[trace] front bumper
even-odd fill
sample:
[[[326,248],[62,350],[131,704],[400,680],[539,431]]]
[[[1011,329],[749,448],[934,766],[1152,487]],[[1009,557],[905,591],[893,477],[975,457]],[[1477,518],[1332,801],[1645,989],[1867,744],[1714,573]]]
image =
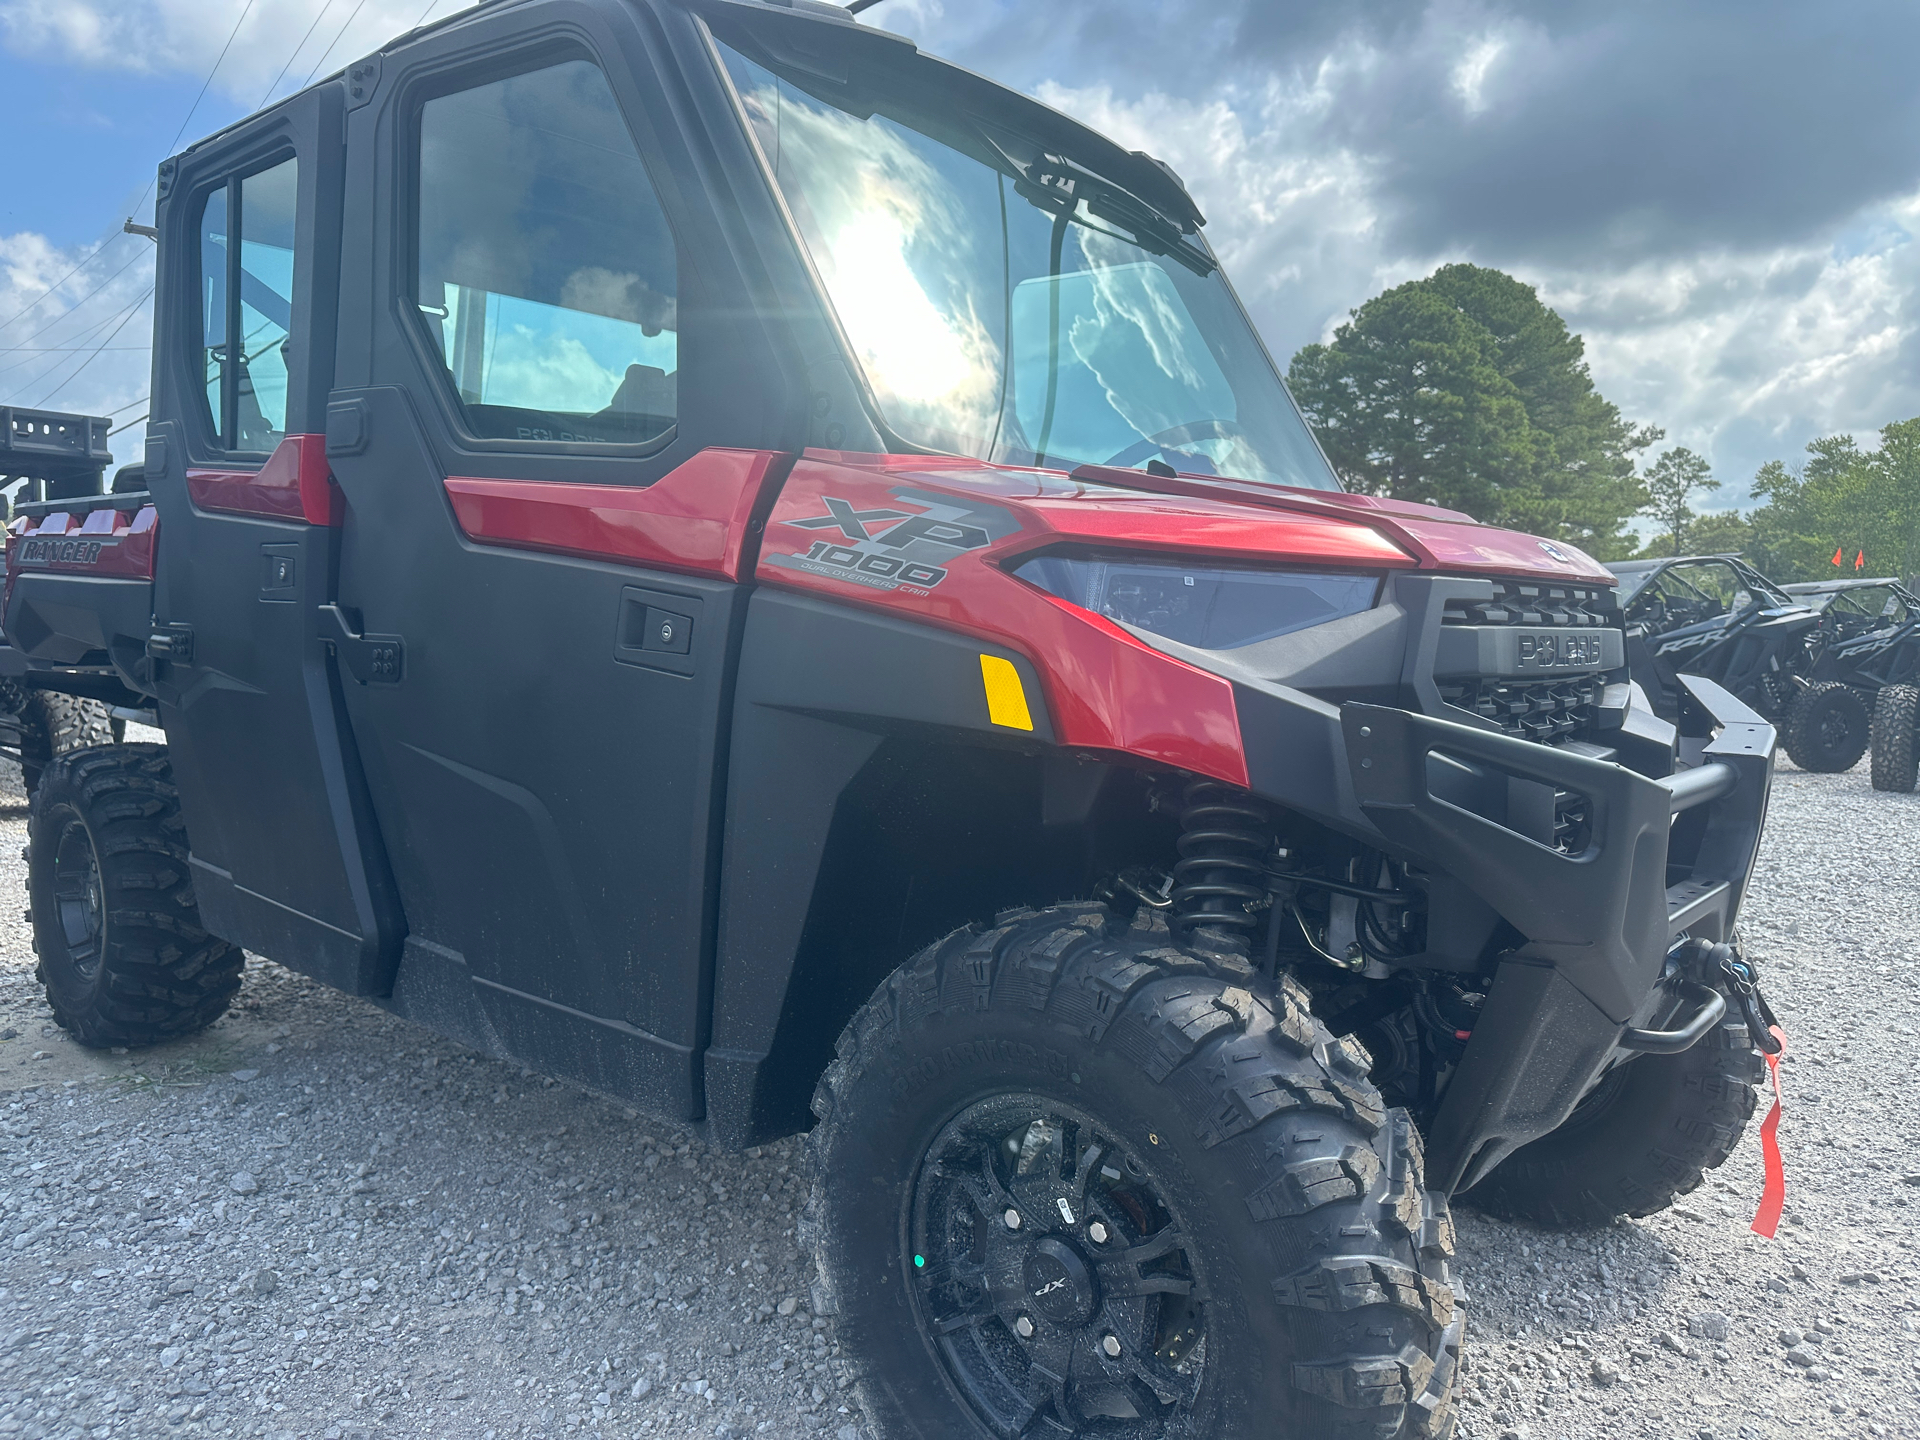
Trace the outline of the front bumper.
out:
[[[1680,935],[1720,943],[1731,934],[1765,823],[1777,737],[1767,722],[1716,684],[1682,676],[1688,704],[1682,728],[1707,738],[1700,766],[1654,780],[1622,766],[1399,709],[1350,702],[1340,710],[1352,794],[1361,812],[1389,841],[1450,873],[1528,938],[1525,945],[1504,957],[1428,1134],[1429,1181],[1445,1192],[1468,1187],[1517,1147],[1556,1128],[1615,1056],[1626,1028],[1668,1016],[1677,1002],[1661,981],[1668,953]],[[1444,797],[1461,767],[1585,797],[1586,844],[1567,854]]]

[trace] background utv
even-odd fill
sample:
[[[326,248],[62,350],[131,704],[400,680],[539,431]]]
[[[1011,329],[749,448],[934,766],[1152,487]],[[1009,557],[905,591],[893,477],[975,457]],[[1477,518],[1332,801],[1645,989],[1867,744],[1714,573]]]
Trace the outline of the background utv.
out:
[[[138,1044],[206,1024],[238,987],[244,946],[494,1053],[575,1079],[739,1147],[809,1127],[815,1179],[804,1232],[871,1420],[886,1437],[1447,1435],[1464,1330],[1446,1195],[1558,1225],[1659,1209],[1726,1156],[1751,1111],[1766,1018],[1732,933],[1766,807],[1774,732],[1721,686],[1679,679],[1664,722],[1634,697],[1612,577],[1579,552],[1430,508],[1342,494],[1206,246],[1196,205],[1164,165],[827,7],[723,0],[502,0],[414,34],[165,165],[148,492],[30,504],[12,529],[5,623],[38,684],[154,711],[168,744],[92,748],[49,766],[31,811],[31,911],[54,1013],[84,1044]]]

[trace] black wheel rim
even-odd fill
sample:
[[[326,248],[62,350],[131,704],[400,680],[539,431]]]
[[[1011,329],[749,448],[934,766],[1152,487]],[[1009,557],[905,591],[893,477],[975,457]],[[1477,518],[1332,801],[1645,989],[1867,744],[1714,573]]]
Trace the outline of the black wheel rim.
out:
[[[974,1103],[942,1128],[921,1160],[912,1193],[904,1267],[919,1320],[955,1389],[993,1434],[1004,1437],[1079,1436],[1134,1440],[1184,1433],[1199,1396],[1206,1366],[1206,1284],[1188,1237],[1167,1205],[1147,1160],[1082,1111],[1035,1095],[1004,1095]]]
[[[1838,755],[1846,749],[1853,737],[1854,729],[1852,719],[1842,707],[1829,705],[1820,716],[1818,728],[1821,743],[1829,755]]]
[[[68,964],[79,980],[90,982],[99,974],[105,925],[100,869],[91,836],[78,816],[70,815],[63,823],[55,850],[52,891]]]

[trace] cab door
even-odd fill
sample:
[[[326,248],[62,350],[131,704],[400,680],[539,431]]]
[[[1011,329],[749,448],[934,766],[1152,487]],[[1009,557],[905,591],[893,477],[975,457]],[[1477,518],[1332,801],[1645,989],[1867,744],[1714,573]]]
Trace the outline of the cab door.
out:
[[[721,228],[674,117],[675,74],[635,30],[627,7],[554,6],[477,17],[385,55],[374,101],[350,116],[350,197],[347,289],[363,289],[364,308],[342,318],[340,382],[329,402],[326,450],[346,503],[331,645],[355,679],[345,694],[408,923],[394,1006],[488,1047],[684,1117],[698,1114],[697,1057],[707,1031],[725,726],[757,516],[784,474],[805,409],[784,391]]]
[[[216,934],[357,994],[384,992],[399,950],[399,917],[341,705],[338,676],[314,632],[312,614],[328,600],[340,518],[319,435],[331,372],[342,175],[342,87],[335,83],[307,92],[194,150],[162,171],[158,224],[161,231],[153,405],[145,465],[161,534],[154,596],[156,688],[188,830],[196,895],[203,920]]]

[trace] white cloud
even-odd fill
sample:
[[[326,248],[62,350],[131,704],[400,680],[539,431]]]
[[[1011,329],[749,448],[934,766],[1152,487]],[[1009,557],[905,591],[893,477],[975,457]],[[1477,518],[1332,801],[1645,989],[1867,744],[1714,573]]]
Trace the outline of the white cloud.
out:
[[[1407,253],[1389,194],[1391,157],[1328,142],[1357,98],[1397,85],[1410,60],[1356,35],[1261,83],[1219,83],[1199,98],[1093,84],[1040,86],[1042,98],[1175,165],[1210,218],[1209,235],[1282,366],[1301,344],[1324,337],[1367,297],[1455,258],[1510,269],[1535,285],[1585,338],[1597,383],[1635,422],[1662,424],[1670,439],[1709,455],[1726,486],[1715,499],[1736,504],[1761,460],[1796,457],[1809,437],[1839,431],[1868,434],[1887,421],[1920,413],[1920,327],[1911,298],[1920,284],[1920,194],[1851,215],[1814,240],[1771,250],[1715,249],[1670,259],[1531,265],[1483,240],[1470,252]],[[204,75],[227,40],[243,0],[0,0],[0,40],[11,48],[98,68]],[[228,107],[252,108],[284,66],[289,90],[323,58],[331,70],[419,22],[428,0],[368,0],[346,35],[339,32],[357,0],[256,0],[212,86]],[[1520,19],[1488,24],[1489,11],[1466,3],[1430,6],[1403,45],[1428,57],[1467,113],[1491,116],[1543,75],[1544,32]],[[894,0],[875,16],[893,28],[929,32],[932,49],[966,48],[970,36],[989,33],[998,10],[929,0]],[[0,320],[55,279],[76,259],[28,233],[0,239]],[[144,392],[144,358],[107,353],[91,364],[57,403],[99,411]],[[125,304],[137,267],[49,338],[72,337]],[[104,276],[92,266],[38,312],[49,319]],[[0,397],[48,362],[0,372]],[[23,346],[23,326],[0,328],[0,344]],[[122,344],[144,337],[140,318],[121,333]],[[439,0],[432,16],[450,15],[464,0]],[[205,106],[189,134],[210,127]]]
[[[95,262],[71,274],[92,247],[64,251],[33,232],[0,237],[0,322],[13,320],[0,329],[0,404],[95,414],[117,414],[116,424],[141,417],[148,388],[153,258],[148,241],[130,236],[112,241]],[[137,424],[111,441],[117,462],[125,463],[141,455],[145,427]]]
[[[244,0],[0,0],[0,34],[13,51],[93,68],[205,76],[219,59],[212,92],[252,110],[284,68],[287,74],[275,93],[287,93],[325,60],[326,71],[337,70],[395,34],[416,26],[429,8],[427,0],[370,0],[356,12],[358,0],[256,0],[235,32]],[[461,9],[471,0],[437,0],[431,11],[437,19]],[[219,58],[230,37],[233,43],[223,60]]]
[[[1460,98],[1467,113],[1477,114],[1485,110],[1489,103],[1484,91],[1488,75],[1507,50],[1507,42],[1504,36],[1492,35],[1475,40],[1453,69],[1451,78],[1454,91]]]
[[[1850,218],[1819,243],[1752,254],[1721,250],[1674,260],[1575,270],[1516,263],[1497,253],[1404,254],[1390,245],[1376,168],[1366,155],[1324,147],[1314,124],[1341,88],[1328,63],[1313,76],[1195,102],[1156,93],[1123,97],[1106,88],[1042,87],[1042,98],[1132,146],[1160,155],[1182,174],[1210,221],[1208,234],[1282,366],[1302,343],[1327,337],[1352,309],[1380,290],[1457,259],[1509,269],[1530,283],[1585,338],[1596,383],[1635,423],[1653,423],[1711,460],[1724,484],[1719,505],[1745,503],[1747,482],[1765,458],[1796,458],[1810,437],[1842,431],[1869,433],[1888,421],[1920,414],[1920,381],[1905,354],[1920,345],[1920,317],[1911,298],[1920,284],[1920,195]]]

